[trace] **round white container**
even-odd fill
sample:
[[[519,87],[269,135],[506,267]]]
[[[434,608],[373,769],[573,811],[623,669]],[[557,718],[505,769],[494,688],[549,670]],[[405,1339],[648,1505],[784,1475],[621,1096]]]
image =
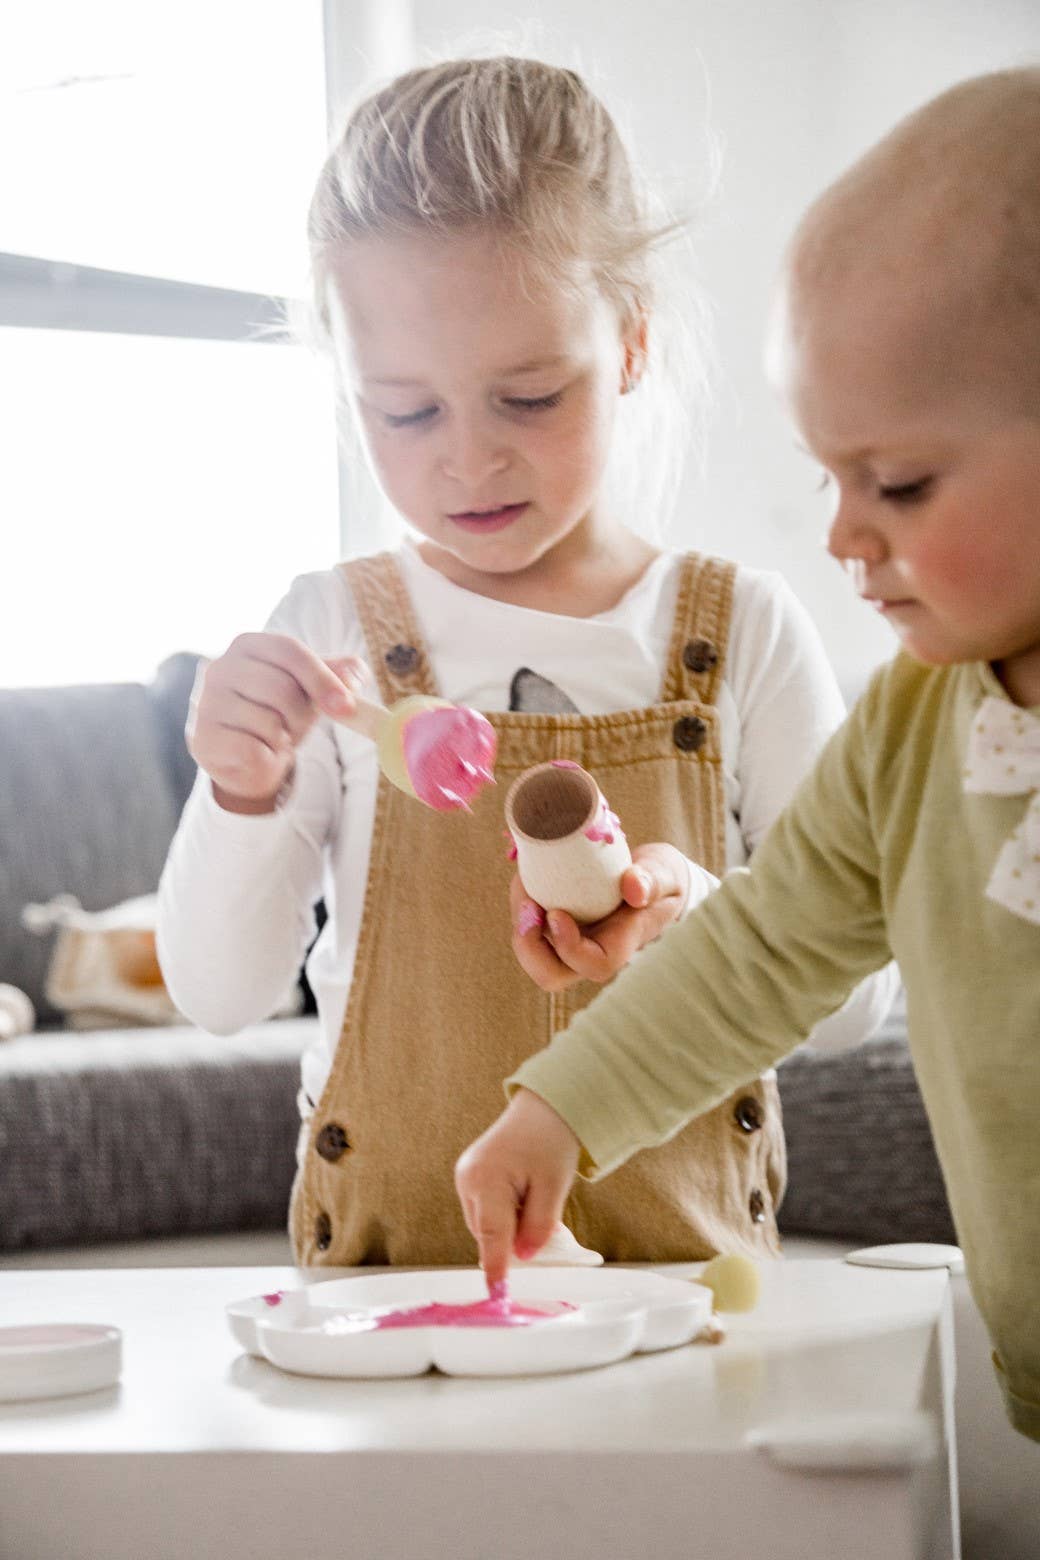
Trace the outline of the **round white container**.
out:
[[[114,1384],[120,1376],[122,1334],[118,1328],[93,1324],[67,1323],[59,1324],[0,1327],[0,1402],[56,1397],[97,1390]]]
[[[560,760],[534,766],[517,777],[506,797],[505,818],[517,851],[517,869],[526,893],[542,908],[566,910],[580,923],[593,923],[612,913],[621,903],[620,879],[632,862],[628,844],[593,777],[578,765]]]

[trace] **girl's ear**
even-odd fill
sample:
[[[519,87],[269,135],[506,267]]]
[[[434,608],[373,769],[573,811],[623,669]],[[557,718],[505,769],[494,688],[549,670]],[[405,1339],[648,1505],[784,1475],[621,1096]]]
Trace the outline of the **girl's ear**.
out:
[[[644,305],[638,303],[634,306],[622,335],[623,353],[623,367],[620,389],[621,394],[627,394],[638,386],[646,367],[648,351],[648,337],[649,315]]]

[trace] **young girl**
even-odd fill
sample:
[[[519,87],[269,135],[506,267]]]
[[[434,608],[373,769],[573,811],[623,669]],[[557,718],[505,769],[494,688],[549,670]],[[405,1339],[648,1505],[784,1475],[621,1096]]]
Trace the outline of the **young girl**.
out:
[[[459,1189],[491,1280],[502,1274],[512,1246],[528,1256],[543,1242],[584,1150],[583,1171],[601,1175],[781,1057],[866,972],[896,954],[906,981],[911,1044],[974,1294],[989,1328],[1010,1421],[1026,1435],[1040,1439],[1040,597],[1040,69],[1004,72],[961,84],[909,118],[821,199],[800,227],[785,271],[778,374],[804,439],[834,479],[839,499],[828,542],[864,596],[892,621],[905,651],[880,672],[754,860],[624,975],[569,1031],[519,1070],[509,1111],[459,1162]]]
[[[164,974],[177,1004],[205,1028],[226,1033],[269,1013],[313,937],[313,904],[323,893],[329,917],[307,965],[321,1015],[320,1035],[302,1059],[300,1160],[290,1219],[297,1260],[335,1264],[472,1262],[475,1249],[453,1194],[452,1164],[500,1100],[501,1076],[550,1040],[594,991],[571,974],[606,980],[727,868],[747,859],[844,711],[807,616],[776,577],[652,546],[610,502],[607,472],[623,414],[654,370],[651,268],[661,229],[647,217],[610,117],[576,75],[528,60],[496,59],[443,64],[403,76],[356,109],[326,164],[313,199],[311,234],[318,311],[331,341],[339,378],[384,493],[416,537],[395,551],[298,579],[262,634],[245,635],[207,668],[197,693],[189,741],[201,772],[162,878],[159,937]],[[772,1253],[785,1158],[775,1078],[757,1078],[664,1150],[636,1161],[606,1187],[582,1189],[566,1211],[573,1236],[609,1259],[691,1260],[723,1248]],[[526,766],[567,757],[591,769],[635,842],[623,908],[583,938],[567,927],[531,980],[511,953],[506,933],[507,851],[501,802],[511,780]],[[431,812],[379,778],[373,746],[341,726],[363,657],[384,700],[434,693],[488,712],[498,734],[497,791],[484,791],[470,815]],[[830,1024],[831,1038],[862,1038],[884,1014],[891,984],[868,984]]]

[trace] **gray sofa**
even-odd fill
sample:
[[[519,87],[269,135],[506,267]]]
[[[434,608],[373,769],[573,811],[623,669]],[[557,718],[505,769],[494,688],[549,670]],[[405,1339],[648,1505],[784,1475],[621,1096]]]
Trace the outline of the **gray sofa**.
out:
[[[165,660],[151,683],[0,691],[0,980],[23,988],[36,1006],[39,1030],[0,1045],[0,1251],[188,1234],[283,1227],[294,1164],[299,1054],[313,1018],[276,1020],[223,1040],[184,1026],[72,1033],[45,997],[45,977],[56,933],[33,935],[20,923],[22,906],[70,892],[90,911],[154,891],[176,823],[195,776],[182,733],[198,658],[180,653]]]
[[[61,1028],[62,1015],[48,1005],[43,988],[53,938],[32,936],[20,923],[22,906],[72,892],[87,909],[101,909],[155,889],[168,845],[194,776],[182,735],[196,658],[182,654],[165,661],[151,684],[0,691],[0,980],[24,988],[38,1009],[41,1030],[0,1046],[0,1251],[183,1234],[283,1227],[294,1164],[298,1059],[314,1017],[276,1020],[224,1040],[187,1027],[74,1034]],[[791,1168],[781,1230],[869,1244],[901,1240],[952,1240],[952,1225],[928,1127],[907,1052],[903,1014],[896,1011],[878,1039],[852,1053],[832,1056],[798,1052],[779,1069]]]

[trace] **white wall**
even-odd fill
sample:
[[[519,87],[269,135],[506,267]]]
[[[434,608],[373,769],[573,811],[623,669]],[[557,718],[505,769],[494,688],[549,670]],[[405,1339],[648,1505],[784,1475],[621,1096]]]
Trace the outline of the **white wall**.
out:
[[[784,241],[807,201],[897,118],[959,77],[1009,64],[1040,61],[1040,0],[595,0],[532,0],[523,13],[491,0],[371,0],[352,6],[350,63],[339,72],[343,82],[360,69],[363,56],[374,74],[386,75],[431,52],[441,54],[488,42],[491,28],[547,59],[582,69],[629,131],[642,164],[674,197],[702,191],[710,135],[722,141],[722,183],[696,230],[702,277],[714,304],[722,378],[703,476],[692,474],[686,486],[682,540],[784,573],[813,613],[843,684],[855,687],[894,644],[889,632],[854,596],[819,544],[827,516],[814,467],[799,453],[762,377],[761,344],[772,276]]]

